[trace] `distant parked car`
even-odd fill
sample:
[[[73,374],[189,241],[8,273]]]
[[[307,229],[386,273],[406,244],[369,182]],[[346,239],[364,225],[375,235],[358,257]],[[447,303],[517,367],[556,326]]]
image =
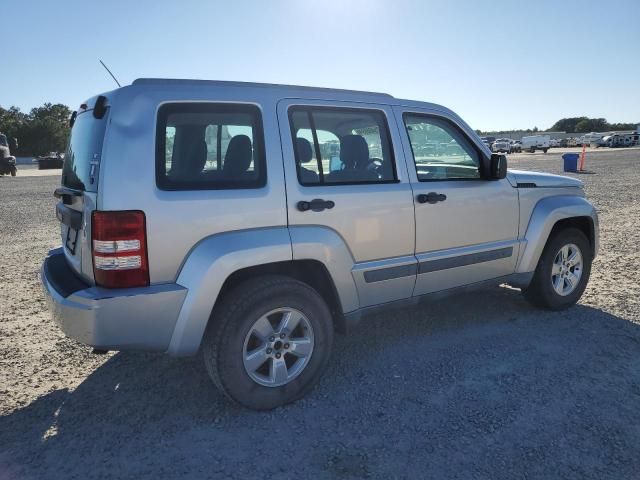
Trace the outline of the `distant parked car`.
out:
[[[522,138],[522,149],[531,153],[533,153],[537,150],[541,150],[546,154],[550,146],[550,140],[551,140],[549,135],[534,135],[532,136],[527,136]]]
[[[0,175],[4,175],[7,174],[12,176],[16,176],[17,172],[16,163],[15,157],[11,155],[9,144],[6,135],[0,133]]]
[[[639,135],[636,132],[631,134],[616,134],[608,135],[597,141],[596,144],[599,147],[609,147],[613,148],[622,147],[629,147],[637,144]]]
[[[584,144],[594,146],[601,146],[602,142],[602,138],[606,135],[602,133],[593,132],[586,134],[580,138],[580,145]]]
[[[511,144],[509,139],[497,139],[494,143],[492,147],[492,151],[498,153],[511,153]]]
[[[34,159],[34,163],[38,163],[38,170],[49,169],[61,169],[63,165],[64,161],[64,154],[54,152],[50,152],[48,155],[39,157]]]
[[[520,153],[522,150],[522,145],[521,141],[515,140],[517,141],[513,141],[511,145],[511,152],[514,153]]]

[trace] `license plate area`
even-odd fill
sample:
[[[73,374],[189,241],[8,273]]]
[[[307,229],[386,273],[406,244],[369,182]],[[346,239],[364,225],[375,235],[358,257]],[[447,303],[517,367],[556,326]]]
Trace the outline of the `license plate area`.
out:
[[[73,256],[76,252],[76,248],[78,237],[78,230],[68,226],[66,235],[65,246]]]
[[[66,226],[66,232],[63,234],[65,247],[67,248],[72,255],[75,255],[78,238],[78,233],[82,226],[82,213],[67,206],[62,203],[58,203],[56,207],[56,216],[61,223]]]

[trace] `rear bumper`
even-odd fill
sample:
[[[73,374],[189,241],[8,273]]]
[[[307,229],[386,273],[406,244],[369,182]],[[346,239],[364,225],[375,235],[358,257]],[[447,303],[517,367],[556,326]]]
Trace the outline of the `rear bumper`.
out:
[[[97,348],[109,350],[136,350],[167,351],[179,313],[187,293],[187,289],[177,284],[163,284],[140,288],[120,289],[107,289],[88,285],[76,276],[67,264],[63,251],[60,248],[49,252],[41,268],[41,280],[53,318],[66,335],[80,342]]]

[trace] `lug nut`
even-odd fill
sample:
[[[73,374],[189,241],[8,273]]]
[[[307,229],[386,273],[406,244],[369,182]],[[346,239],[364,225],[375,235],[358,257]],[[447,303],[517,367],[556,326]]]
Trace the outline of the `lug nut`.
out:
[[[285,334],[283,333],[281,333],[280,336],[281,339],[284,339],[285,338]]]
[[[274,336],[270,336],[269,339],[269,341],[273,342],[275,339],[275,337]]]
[[[276,353],[276,355],[275,355],[277,359],[280,359],[281,358],[281,354],[280,353]]]
[[[267,354],[271,354],[272,353],[272,349],[271,348],[267,348],[266,352]]]
[[[290,343],[285,343],[284,345],[284,349],[288,349],[290,345],[288,344]]]

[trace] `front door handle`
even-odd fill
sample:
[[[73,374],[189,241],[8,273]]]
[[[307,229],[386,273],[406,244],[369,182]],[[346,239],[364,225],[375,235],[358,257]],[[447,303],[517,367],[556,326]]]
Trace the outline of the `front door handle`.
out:
[[[332,209],[335,205],[334,201],[328,200],[318,199],[314,199],[310,201],[298,201],[297,206],[298,210],[302,212],[308,211],[310,210],[316,212],[322,211],[326,209]]]
[[[434,203],[445,201],[447,197],[443,194],[439,194],[435,192],[431,192],[427,194],[421,194],[417,195],[417,200],[419,203],[423,203],[436,204]]]

